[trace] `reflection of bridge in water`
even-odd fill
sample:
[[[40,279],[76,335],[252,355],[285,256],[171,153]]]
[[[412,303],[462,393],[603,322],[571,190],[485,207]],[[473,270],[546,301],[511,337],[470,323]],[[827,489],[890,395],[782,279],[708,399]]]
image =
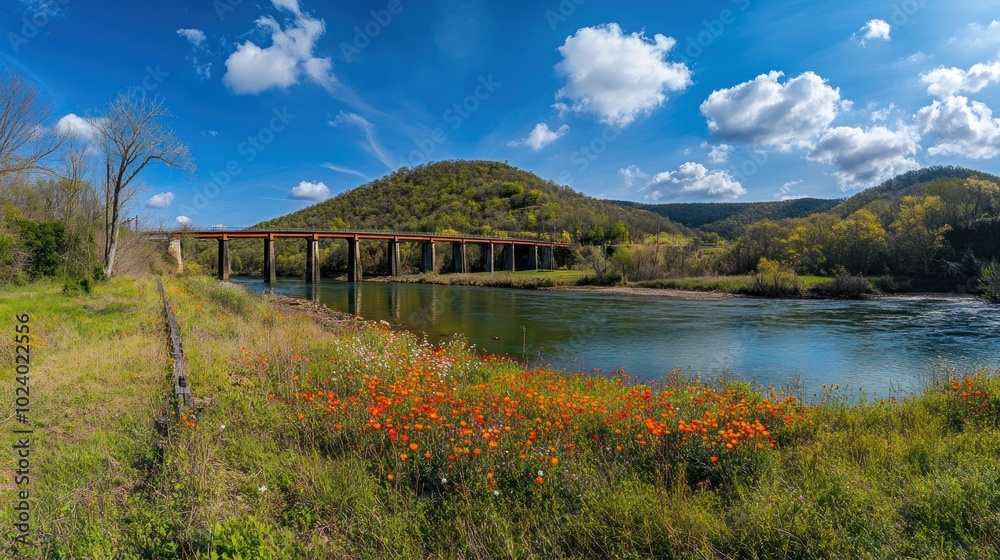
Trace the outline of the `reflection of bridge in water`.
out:
[[[435,243],[450,243],[452,251],[452,271],[456,273],[469,272],[469,266],[466,251],[467,244],[481,245],[482,249],[482,268],[484,272],[515,271],[516,251],[522,252],[521,262],[526,262],[525,270],[553,269],[553,248],[566,248],[569,244],[538,240],[415,233],[354,231],[274,230],[212,228],[207,230],[176,232],[148,232],[149,237],[170,237],[170,251],[177,261],[179,270],[183,267],[181,248],[181,238],[214,239],[218,241],[218,279],[226,281],[229,276],[229,241],[235,239],[259,239],[263,240],[264,260],[263,273],[265,282],[273,284],[277,280],[275,262],[275,238],[305,239],[306,243],[306,282],[316,283],[320,280],[319,241],[323,239],[346,240],[348,249],[348,281],[359,282],[363,277],[361,261],[360,240],[378,240],[387,242],[386,267],[389,276],[399,276],[402,272],[400,264],[400,243],[413,242],[422,244],[421,272],[434,271]]]

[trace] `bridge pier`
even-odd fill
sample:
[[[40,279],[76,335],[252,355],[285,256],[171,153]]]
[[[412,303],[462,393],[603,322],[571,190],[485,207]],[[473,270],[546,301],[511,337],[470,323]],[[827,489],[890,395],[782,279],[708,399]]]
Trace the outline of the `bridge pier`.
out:
[[[388,239],[387,262],[387,271],[389,276],[393,277],[401,275],[400,264],[400,258],[399,243],[397,239]]]
[[[466,258],[466,246],[464,242],[452,242],[453,264],[453,272],[458,273],[467,273]]]
[[[179,274],[183,272],[182,248],[181,243],[181,239],[178,235],[177,237],[172,237],[168,246],[168,254],[174,258],[176,263],[176,273]]]
[[[263,272],[264,282],[271,284],[276,283],[276,263],[275,244],[273,235],[270,235],[264,239],[264,257]]]
[[[320,279],[319,260],[319,242],[318,237],[314,236],[307,239],[306,263],[306,283],[319,283]]]
[[[492,273],[494,272],[494,244],[492,242],[483,244],[483,267],[485,272]]]
[[[553,249],[550,245],[546,247],[540,247],[540,257],[541,265],[540,265],[543,270],[553,270]]]
[[[515,268],[514,250],[515,246],[514,244],[504,244],[501,249],[501,269],[505,271],[513,272]]]
[[[527,269],[529,270],[538,271],[538,249],[537,245],[529,245],[528,248],[528,262]]]
[[[435,248],[433,242],[424,242],[422,245],[422,272],[426,273],[433,272],[435,267]]]
[[[360,255],[360,242],[358,238],[348,239],[348,266],[347,281],[356,283],[362,281],[363,273]]]
[[[230,266],[229,265],[228,239],[225,235],[218,240],[218,280],[225,282],[229,281]]]

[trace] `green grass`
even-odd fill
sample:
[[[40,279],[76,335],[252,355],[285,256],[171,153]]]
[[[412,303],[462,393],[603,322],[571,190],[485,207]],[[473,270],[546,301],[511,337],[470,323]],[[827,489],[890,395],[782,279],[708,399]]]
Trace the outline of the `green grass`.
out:
[[[693,291],[734,293],[742,293],[751,283],[751,276],[706,276],[702,277],[688,277],[673,279],[663,279],[630,283],[633,286],[647,288],[670,289]]]
[[[670,378],[650,387],[626,378],[528,369],[513,361],[478,357],[458,341],[440,347],[370,324],[332,333],[299,316],[283,316],[266,300],[200,277],[166,283],[183,332],[193,393],[211,402],[171,417],[165,438],[154,429],[154,418],[170,405],[169,365],[156,286],[149,279],[97,285],[92,294],[66,297],[55,283],[0,290],[0,313],[9,331],[13,314],[31,312],[33,341],[33,544],[21,551],[32,558],[992,558],[1000,551],[1000,382],[992,371],[942,375],[925,393],[885,400],[831,388],[810,406],[785,396],[757,393],[744,383]],[[12,435],[6,431],[0,525],[12,527]],[[12,336],[0,336],[0,365],[8,372],[13,362]]]
[[[585,276],[585,270],[554,270],[552,271],[524,271],[506,272],[453,274],[425,273],[417,275],[397,277],[392,279],[399,282],[491,287],[505,287],[529,289],[533,289],[563,285],[572,285]]]

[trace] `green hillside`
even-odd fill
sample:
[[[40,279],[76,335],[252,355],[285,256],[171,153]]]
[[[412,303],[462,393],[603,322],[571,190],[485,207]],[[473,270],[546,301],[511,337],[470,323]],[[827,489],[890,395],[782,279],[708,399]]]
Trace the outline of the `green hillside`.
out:
[[[916,194],[922,194],[921,190],[924,185],[932,182],[952,179],[956,180],[977,179],[1000,184],[1000,177],[988,173],[960,167],[950,166],[933,166],[912,171],[901,174],[884,182],[877,186],[866,189],[843,201],[833,209],[833,213],[841,217],[845,217],[878,200],[898,200],[907,195]]]
[[[715,232],[726,238],[733,238],[743,233],[747,226],[764,219],[777,220],[792,218],[805,217],[816,213],[825,212],[838,205],[842,201],[808,198],[781,201],[732,203],[683,203],[649,204],[625,201],[615,201],[619,205],[648,211],[658,214],[686,227],[699,229],[706,232]]]
[[[501,162],[481,161],[442,161],[411,169],[403,168],[387,176],[300,211],[258,224],[267,227],[412,231],[419,232],[456,232],[473,235],[537,236],[563,240],[595,240],[608,234],[620,221],[633,236],[660,231],[676,233],[679,229],[666,218],[643,210],[623,208],[611,202],[595,199]]]

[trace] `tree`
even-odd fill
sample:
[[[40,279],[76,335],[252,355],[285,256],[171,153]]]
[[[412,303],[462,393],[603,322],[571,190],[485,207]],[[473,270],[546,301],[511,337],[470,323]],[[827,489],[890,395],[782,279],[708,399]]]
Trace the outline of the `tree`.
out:
[[[161,121],[172,115],[158,97],[148,97],[145,92],[128,91],[118,95],[104,110],[98,119],[93,120],[98,144],[104,156],[105,170],[103,184],[105,212],[104,278],[110,278],[113,274],[119,235],[122,210],[140,190],[135,179],[149,163],[157,162],[189,172],[195,169],[186,144],[181,143]]]
[[[17,72],[7,70],[0,78],[0,179],[13,175],[23,175],[50,171],[45,161],[54,154],[62,145],[63,137],[46,128],[43,123],[48,119],[51,109],[48,101],[41,99],[37,88]]]

